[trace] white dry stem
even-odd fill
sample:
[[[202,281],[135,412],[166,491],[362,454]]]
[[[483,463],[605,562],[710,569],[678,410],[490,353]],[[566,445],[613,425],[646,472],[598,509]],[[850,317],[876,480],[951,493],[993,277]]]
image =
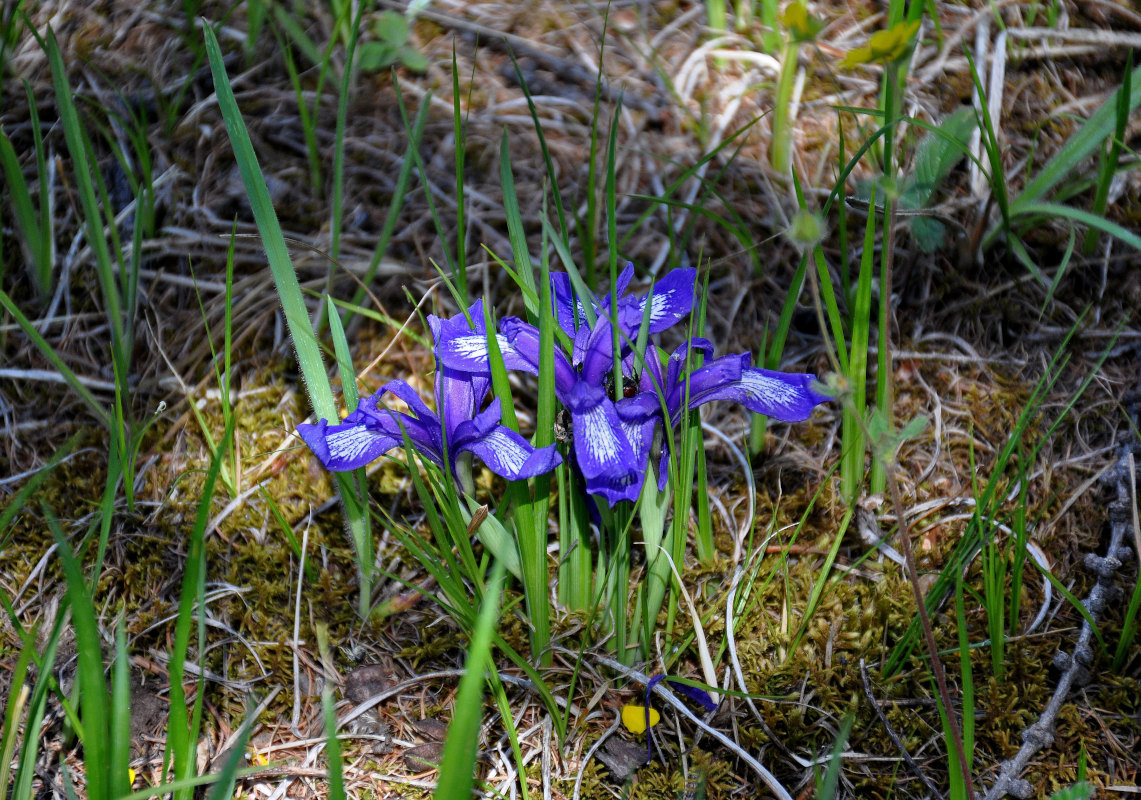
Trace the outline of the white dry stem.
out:
[[[291,728],[295,735],[302,736],[300,729],[301,703],[301,696],[299,654],[301,644],[300,637],[301,602],[304,579],[308,537],[312,520],[312,510],[311,506],[302,537],[300,559],[297,575],[297,583],[292,647],[293,651],[294,695],[294,700],[291,723]]]
[[[713,738],[722,744],[754,771],[779,800],[793,800],[792,795],[784,788],[773,774],[739,745],[725,734],[703,721],[696,715],[664,685],[663,681],[654,686],[653,691],[666,702]],[[603,656],[595,656],[598,662],[622,674],[627,678],[640,683],[644,686],[648,684],[650,677],[624,665],[619,661]]]
[[[676,580],[683,599],[689,613],[694,630],[694,634],[705,681],[710,687],[717,687],[719,684],[710,654],[700,617],[676,567],[669,553],[659,545],[660,555],[666,559]],[[717,692],[710,690],[710,696],[715,704],[720,701]]]
[[[732,667],[737,689],[744,694],[744,700],[755,718],[761,723],[763,720],[750,695],[744,679],[743,671],[737,654],[734,613],[736,594],[745,570],[742,566],[738,566],[735,570],[727,596],[725,618],[727,645],[727,649]]]
[[[584,756],[581,763],[581,767],[575,781],[572,796],[572,800],[580,800],[581,796],[581,785],[585,772],[586,767],[594,755],[602,746],[609,737],[614,734],[622,723],[621,712],[615,709],[615,720],[611,726],[594,743]]]
[[[749,462],[740,448],[722,431],[708,423],[702,422],[703,430],[714,435],[723,442],[740,465],[742,469],[742,476],[747,482],[749,488],[746,493],[748,501],[748,511],[744,522],[739,528],[735,537],[734,545],[733,562],[735,566],[740,563],[744,541],[752,527],[755,515],[756,499],[756,491]]]

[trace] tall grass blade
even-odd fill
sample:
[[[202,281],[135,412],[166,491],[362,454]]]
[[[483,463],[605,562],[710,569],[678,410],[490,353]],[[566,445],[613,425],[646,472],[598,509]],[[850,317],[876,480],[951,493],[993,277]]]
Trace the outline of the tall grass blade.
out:
[[[77,662],[76,684],[82,718],[82,729],[76,731],[83,745],[87,795],[90,800],[107,800],[113,796],[112,770],[108,769],[110,752],[110,716],[109,699],[104,674],[103,653],[94,604],[81,568],[53,512],[45,503],[42,508],[56,544],[67,587],[66,592],[76,642]]]
[[[108,752],[112,797],[125,797],[130,791],[129,763],[130,759],[130,666],[126,643],[125,620],[121,617],[115,631],[115,656],[112,671],[109,730],[110,736]]]
[[[317,339],[311,326],[303,297],[263,175],[227,76],[219,44],[212,29],[205,25],[203,33],[219,104],[270,267],[310,402],[317,416],[333,421],[338,419],[336,406]],[[359,614],[367,616],[372,576],[372,546],[365,491],[348,474],[337,473],[336,480],[356,556],[360,585]]]
[[[19,722],[27,705],[30,693],[25,684],[29,666],[35,656],[35,630],[22,634],[22,641],[15,665],[11,674],[10,690],[5,709],[3,728],[0,732],[0,786],[9,787],[8,779],[14,753],[20,738],[20,729]],[[13,800],[21,800],[21,795],[13,793]],[[25,741],[36,736],[25,736]]]
[[[1116,115],[1114,132],[1109,144],[1108,152],[1103,152],[1098,168],[1098,177],[1091,212],[1098,216],[1104,216],[1111,182],[1117,172],[1119,158],[1124,147],[1126,128],[1131,110],[1129,106],[1132,89],[1133,50],[1129,49],[1127,53],[1123,82],[1117,94]],[[1084,248],[1086,256],[1092,254],[1097,242],[1096,230],[1088,230]]]
[[[1070,138],[1025,187],[1011,203],[1011,214],[1021,216],[1030,212],[1027,208],[1040,203],[1058,183],[1073,174],[1079,167],[1096,149],[1113,136],[1123,105],[1130,114],[1141,102],[1141,66],[1128,74],[1123,86],[1118,88]]]
[[[460,264],[456,261],[455,253],[449,243],[448,231],[441,220],[434,200],[430,179],[418,149],[410,149],[424,191],[424,195],[451,279],[451,285],[458,298],[457,303],[461,308],[466,309],[466,271],[461,276],[460,272],[466,269],[466,265]],[[393,72],[393,78],[397,102],[402,122],[406,131],[410,130],[407,112],[398,80]],[[430,103],[430,94],[422,101],[422,105]],[[460,293],[458,287],[464,287],[464,292]]]
[[[189,650],[193,617],[197,606],[199,621],[199,659],[204,656],[204,610],[201,606],[204,594],[206,559],[204,539],[215,489],[228,444],[232,439],[233,417],[231,417],[220,448],[213,458],[206,476],[194,523],[190,533],[175,627],[173,647],[168,665],[170,701],[166,754],[167,764],[172,758],[175,780],[191,779],[195,772],[199,716],[203,695],[201,681],[196,696],[194,714],[188,713],[183,682],[185,663]],[[175,800],[189,800],[190,791],[175,792]]]
[[[403,206],[407,189],[416,161],[414,155],[418,150],[424,131],[431,103],[430,92],[421,104],[408,134],[408,146],[394,188],[393,195],[372,256],[362,280],[364,286],[370,285],[387,249]],[[366,294],[364,287],[359,287],[350,302],[354,306],[361,306]],[[355,310],[351,313],[361,313]]]
[[[251,141],[228,80],[218,42],[212,29],[208,25],[203,31],[219,104],[275,283],[309,397],[318,415],[331,420],[337,419],[336,408],[317,340],[312,330],[302,294],[268,190]]]
[[[975,718],[975,693],[972,668],[970,660],[971,650],[968,634],[961,575],[955,587],[955,603],[961,683],[960,690],[962,706],[961,711],[961,733],[964,756],[973,762]],[[962,777],[963,771],[959,764],[956,748],[948,747],[950,794],[951,800],[967,800],[967,788]],[[945,731],[945,740],[950,741],[949,731]],[[941,714],[953,713],[953,710],[941,710]],[[968,773],[973,765],[968,763]]]
[[[344,800],[345,794],[343,767],[340,742],[337,736],[337,717],[331,684],[327,681],[322,689],[321,701],[326,741],[325,749],[328,779],[328,800]],[[330,670],[335,669],[329,648],[327,623],[318,623],[316,631],[322,663]]]
[[[359,400],[359,396],[356,384],[356,373],[353,365],[351,351],[339,315],[331,298],[326,296],[326,309],[329,321],[331,335],[341,383],[342,393],[348,413],[352,413],[356,410]]]
[[[238,732],[237,738],[221,770],[212,777],[215,782],[208,796],[208,800],[230,800],[234,795],[236,780],[240,770],[244,766],[247,748],[252,726],[255,721],[253,716],[247,715]]]
[[[462,299],[461,307],[465,308],[470,306],[466,272],[467,263],[466,252],[464,165],[466,151],[460,94],[459,78],[456,57],[455,43],[453,39],[452,60],[452,85],[453,101],[454,169],[456,200],[456,261],[453,276]],[[425,174],[425,187],[427,192],[426,178]]]
[[[475,626],[472,632],[463,676],[460,681],[454,704],[454,715],[449,727],[440,768],[440,779],[433,797],[437,800],[468,800],[473,786],[483,705],[482,698],[486,671],[491,664],[491,648],[505,572],[503,565],[497,564],[492,571]]]
[[[0,167],[2,167],[15,222],[29,258],[29,270],[39,294],[42,298],[50,294],[53,262],[52,227],[48,176],[37,112],[30,87],[26,86],[31,114],[36,157],[37,172],[40,185],[40,200],[38,213],[33,204],[31,194],[13,145],[6,134],[0,131]]]
[[[504,129],[500,144],[500,181],[503,198],[505,217],[518,282],[531,292],[524,292],[525,304],[529,320],[537,325],[541,318],[539,308],[530,297],[539,295],[535,283],[529,250],[516,190],[511,163],[508,132]],[[541,392],[539,396],[540,401],[544,398]]]
[[[851,504],[858,501],[865,474],[866,440],[863,425],[867,407],[867,370],[872,310],[872,285],[876,230],[875,189],[873,185],[871,196],[871,211],[867,218],[860,264],[851,316],[851,345],[847,378],[851,401],[843,405],[842,420],[841,493],[846,503]]]
[[[46,711],[48,696],[58,688],[53,675],[56,656],[65,625],[71,621],[66,613],[57,613],[42,653],[38,655],[31,649],[31,656],[37,668],[38,677],[27,706],[28,713],[24,728],[27,731],[41,731]],[[20,753],[16,775],[12,783],[11,796],[14,800],[29,800],[36,796],[32,789],[38,770],[40,736],[25,736]],[[35,641],[37,631],[34,626],[31,631],[24,632],[23,636],[26,646],[35,647],[27,643]],[[64,700],[62,704],[66,712],[70,705]],[[12,626],[19,629],[18,623]]]

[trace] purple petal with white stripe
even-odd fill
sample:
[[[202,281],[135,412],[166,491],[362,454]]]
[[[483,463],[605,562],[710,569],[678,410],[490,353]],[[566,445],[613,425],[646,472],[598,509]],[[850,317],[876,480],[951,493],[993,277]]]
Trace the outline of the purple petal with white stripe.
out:
[[[811,415],[815,406],[833,399],[815,390],[813,386],[817,381],[815,375],[802,373],[786,373],[745,366],[737,379],[717,385],[710,383],[699,392],[691,392],[690,408],[716,400],[728,400],[742,404],[749,410],[787,422],[803,421]],[[750,354],[742,354],[741,358],[747,363]]]
[[[326,469],[336,472],[349,471],[366,465],[388,451],[401,445],[401,441],[383,432],[371,430],[363,423],[341,424],[330,426],[325,418],[316,424],[303,423],[297,426],[297,433],[317,457]]]
[[[557,322],[569,339],[574,340],[577,328],[585,322],[585,313],[581,302],[576,300],[569,274],[562,272],[551,272],[550,281],[553,305]]]
[[[533,448],[521,435],[502,425],[497,425],[494,429],[478,439],[465,443],[461,448],[477,455],[492,472],[510,480],[522,480],[546,473],[563,462],[554,445],[541,448]]]
[[[649,333],[654,334],[659,333],[673,326],[692,311],[695,298],[695,290],[696,270],[691,268],[673,270],[653,285],[649,321]],[[624,298],[620,306],[620,319],[622,326],[636,330],[640,328],[646,303],[646,297]]]
[[[587,479],[598,478],[615,481],[631,477],[638,473],[633,452],[623,430],[613,403],[602,388],[578,382],[567,398],[567,406],[572,415],[576,459],[583,474]]]

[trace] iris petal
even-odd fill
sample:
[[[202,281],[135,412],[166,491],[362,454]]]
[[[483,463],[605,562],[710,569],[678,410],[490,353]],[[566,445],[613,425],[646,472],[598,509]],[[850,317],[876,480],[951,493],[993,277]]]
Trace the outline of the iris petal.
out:
[[[728,400],[742,404],[750,410],[787,422],[803,421],[811,415],[815,406],[832,399],[812,388],[817,379],[813,374],[785,373],[750,367],[741,370],[740,378],[709,389],[696,396],[691,396],[690,408],[716,400]]]
[[[512,480],[522,480],[546,473],[562,462],[554,445],[535,449],[519,434],[501,424],[481,438],[473,440],[463,445],[462,448],[478,456],[491,471],[500,476]]]
[[[372,430],[363,423],[330,425],[323,418],[318,424],[298,424],[297,433],[316,455],[326,469],[337,472],[352,470],[364,466],[388,451],[401,445],[401,441],[384,432]]]
[[[508,317],[503,320],[500,327],[504,335],[520,359],[526,362],[526,368],[514,367],[538,375],[540,361],[539,330],[534,326],[514,317]],[[560,398],[571,389],[577,379],[573,367],[560,348],[555,347],[552,352],[554,359],[554,375],[556,391]]]
[[[696,270],[691,268],[673,270],[654,284],[652,291],[649,325],[650,334],[659,333],[673,326],[692,310],[695,299]],[[620,318],[624,327],[640,328],[646,302],[645,297],[625,298],[621,305]]]

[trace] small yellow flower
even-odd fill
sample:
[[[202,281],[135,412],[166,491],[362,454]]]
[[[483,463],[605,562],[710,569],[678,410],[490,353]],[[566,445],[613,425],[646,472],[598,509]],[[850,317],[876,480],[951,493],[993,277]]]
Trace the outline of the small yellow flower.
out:
[[[250,761],[254,766],[261,767],[267,766],[269,762],[267,756],[264,754],[255,752],[250,755]]]
[[[912,40],[919,28],[919,20],[910,23],[902,22],[872,35],[867,46],[857,48],[848,52],[839,64],[841,68],[850,69],[860,64],[875,62],[885,63],[897,61],[907,54],[912,44]]]
[[[646,708],[638,705],[624,705],[621,710],[621,717],[623,725],[632,733],[641,734],[645,732],[647,727],[647,721]],[[660,714],[655,709],[649,708],[649,728],[657,725],[660,720]]]
[[[786,6],[780,16],[780,22],[787,29],[792,40],[799,43],[812,41],[823,26],[823,22],[808,14],[807,3],[803,0],[795,0]]]

